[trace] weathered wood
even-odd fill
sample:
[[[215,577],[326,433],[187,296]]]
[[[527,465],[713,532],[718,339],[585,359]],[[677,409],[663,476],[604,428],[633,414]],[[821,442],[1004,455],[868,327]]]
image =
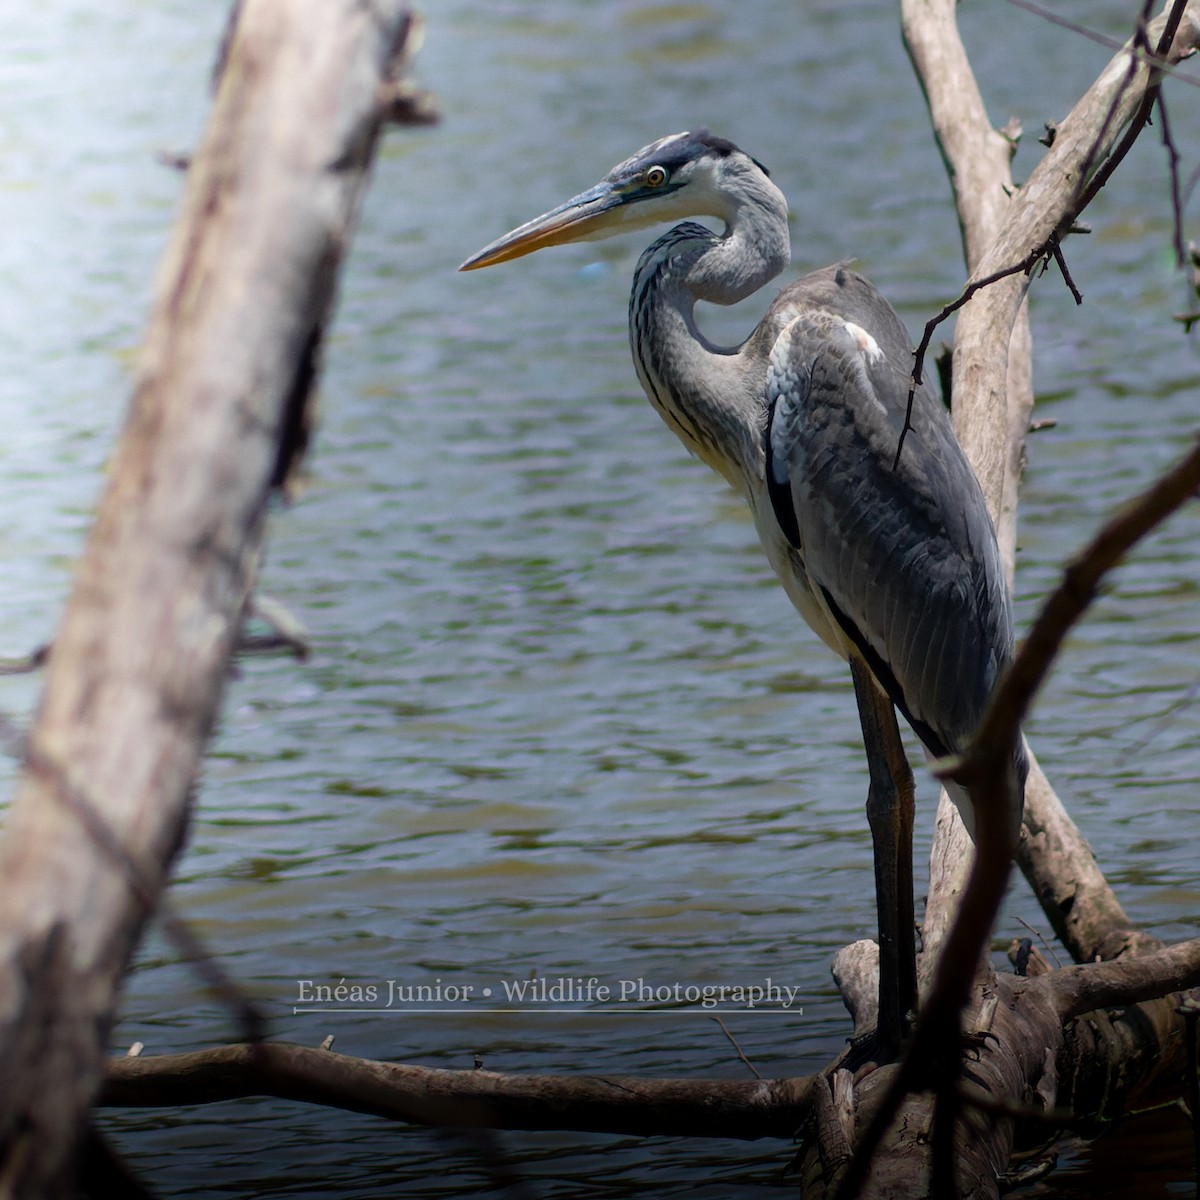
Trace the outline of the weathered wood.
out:
[[[929,107],[933,131],[953,189],[962,238],[964,258],[970,272],[985,258],[1009,215],[1014,188],[1010,165],[1016,146],[1014,136],[997,131],[992,126],[956,26],[955,4],[946,0],[902,0],[901,11],[902,36]],[[1014,316],[1008,369],[999,382],[1007,389],[1006,402],[983,405],[973,402],[956,343],[954,355],[954,415],[956,432],[983,486],[1011,578],[1013,564],[1020,457],[1033,400],[1029,361],[1030,337],[1027,311],[1021,306]],[[1014,420],[1019,437],[1012,436]]]
[[[1022,261],[1053,238],[1063,238],[1079,214],[1082,185],[1113,150],[1158,74],[1148,64],[1127,53],[1118,54],[1057,128],[1054,144],[1005,206],[999,226],[982,224],[991,214],[964,209],[964,220],[981,222],[975,245],[986,242],[988,248],[968,265],[972,285]],[[997,494],[997,473],[1004,471],[1004,495],[1013,476],[1012,464],[1021,460],[1032,401],[1018,401],[1013,379],[1029,380],[1025,302],[1031,276],[1021,271],[977,292],[958,314],[954,344],[955,427],[990,499]],[[1026,795],[1026,829],[1018,853],[1018,862],[1061,938],[1077,958],[1088,959],[1139,939],[1085,841],[1034,760]],[[1175,64],[1200,46],[1200,5],[1190,2],[1164,61]],[[938,40],[956,36],[947,0],[926,0],[942,12],[936,26]],[[1147,30],[1149,45],[1156,45],[1168,20],[1164,13]],[[992,181],[991,195],[1012,184],[1006,172]],[[1001,510],[998,526],[1007,540],[1009,533],[1006,507]],[[1008,441],[1002,439],[996,414],[1006,414]],[[944,117],[953,120],[952,101]]]
[[[1064,234],[1081,209],[1079,181],[1101,164],[1140,107],[1155,77],[1149,67],[1126,52],[1118,55],[1063,124],[1067,131],[1012,200],[1007,156],[987,120],[955,27],[953,0],[903,0],[905,38],[929,100],[935,130],[953,181],[972,281],[986,279]],[[1064,1034],[1063,1013],[1040,989],[1014,988],[985,970],[966,1027],[989,1035],[969,1073],[985,1082],[990,1096],[1020,1102],[1032,1091],[1054,1104],[1060,1080],[1100,1082],[1105,1088],[1170,1067],[1171,1002],[1161,1000],[1138,1009],[1137,1031],[1122,1038],[1097,1039]],[[1021,272],[977,293],[959,314],[954,353],[955,426],[984,487],[1010,563],[1015,529],[1015,483],[1030,406],[1027,321],[1024,300],[1029,278]],[[1077,955],[1149,948],[1155,943],[1128,929],[1130,924],[1087,847],[1036,766],[1029,787],[1021,860],[1059,935]],[[929,1003],[941,1004],[955,947],[963,955],[961,932],[982,903],[972,892],[956,915],[969,843],[945,813],[939,815],[925,937],[927,948],[947,950],[933,971],[931,953],[921,965],[925,1011],[903,1066],[868,1075],[856,1096],[855,1126],[867,1142],[884,1128],[875,1111],[893,1112],[896,1096],[943,1076],[921,1063],[922,1053],[936,1049]],[[881,1143],[870,1176],[862,1177],[862,1155],[848,1167],[843,1185],[868,1197],[913,1197],[934,1193],[938,1133],[929,1096],[913,1095],[904,1100]],[[945,1184],[963,1195],[991,1196],[1012,1148],[1012,1121],[980,1121],[980,1110],[968,1108],[943,1161],[956,1177]],[[1029,699],[1031,688],[1010,687],[1013,709],[994,703],[985,722],[996,736],[977,738],[964,766],[981,786],[994,791],[1002,760],[971,762],[974,752],[1007,745],[1007,733]],[[1168,53],[1172,62],[1200,45],[1200,6],[1190,4]],[[862,982],[857,971],[850,1001],[857,1029],[864,1020]],[[1023,655],[1030,682],[1054,650],[1048,642],[1045,655]],[[1064,1089],[1071,1104],[1104,1094],[1086,1087]],[[1010,992],[1022,1002],[1020,1020],[1003,1000]],[[840,1148],[813,1147],[809,1155],[824,1161]],[[1104,1053],[1092,1059],[1076,1052],[1085,1041]],[[1198,977],[1193,967],[1172,978],[1169,987]],[[1150,27],[1150,45],[1162,34],[1165,16]],[[1097,545],[1092,565],[1111,564]],[[846,954],[843,967],[862,958]]]
[[[1085,164],[1102,162],[1134,113],[1152,75],[1126,53],[1117,55],[1059,128],[1054,145],[1021,189],[1014,189],[1009,166],[1011,140],[992,129],[957,32],[954,0],[904,0],[901,7],[904,38],[928,101],[936,137],[954,188],[968,269],[974,282],[1023,259],[1056,231],[1068,229],[1078,212],[1079,180]],[[1005,558],[1011,569],[1015,545],[1016,486],[1032,404],[1028,316],[1024,298],[1030,279],[1023,272],[978,292],[959,314],[954,346],[955,428],[988,497]],[[1099,868],[1090,849],[1034,759],[1026,791],[1026,820],[1017,858],[1057,932],[1077,959],[1085,960],[1140,940]],[[932,859],[924,938],[927,950],[936,951],[954,913],[972,848],[951,807],[943,801]],[[1196,44],[1200,13],[1190,4],[1168,58],[1176,62]],[[1152,45],[1166,22],[1161,16],[1148,31]],[[927,978],[933,960],[922,963]]]
[[[406,21],[399,0],[246,0],[240,11],[205,138],[189,170],[183,211],[164,261],[128,416],[59,631],[22,774],[0,848],[0,1193],[44,1199],[72,1194],[72,1158],[102,1071],[102,1052],[119,982],[186,829],[189,791],[220,702],[229,658],[252,585],[269,495],[289,463],[333,297],[336,273],[352,228]]]
[[[998,975],[970,1025],[982,1035],[973,1039],[955,1143],[955,1167],[958,1195],[993,1198],[1015,1147],[1041,1145],[1068,1119],[1076,1129],[1101,1129],[1144,1101],[1165,1078],[1177,1077],[1182,1066],[1183,1042],[1172,993],[1200,984],[1200,943],[1200,939],[1118,963],[1082,964],[1031,978]],[[907,1097],[879,1148],[860,1197],[912,1200],[931,1194],[930,1144],[934,1120],[932,1097],[923,1092]],[[851,1110],[840,1126],[862,1134],[899,1070],[893,1065],[855,1080]],[[814,1139],[803,1156],[801,1169],[808,1186],[805,1197],[833,1195],[838,1179],[830,1179],[823,1166],[843,1154],[842,1132]],[[871,987],[861,986],[852,993],[868,1010],[874,1001]],[[813,1082],[814,1103],[821,1099],[820,1082]],[[871,1019],[869,1010],[856,1019]]]
[[[1055,1000],[1061,1019],[1068,1020],[1098,1009],[1126,1006],[1194,987],[1200,977],[1200,940],[1194,940],[1118,960],[1068,966],[1055,971],[1052,976]]]
[[[485,1070],[449,1070],[373,1061],[286,1043],[229,1045],[186,1054],[112,1059],[99,1104],[116,1107],[210,1103],[241,1097],[266,1095],[342,1108],[411,1123],[534,1130],[559,1129],[630,1134],[743,1138],[790,1138],[807,1117],[811,1080],[805,1077],[754,1080],[670,1079],[588,1075],[556,1076],[506,1074]]]
[[[952,186],[968,271],[983,257],[1004,222],[1014,188],[1010,167],[1015,140],[993,128],[957,29],[955,4],[946,0],[901,0],[902,37],[928,105],[934,135]],[[961,373],[957,348],[953,358],[953,414],[956,433],[981,483],[997,534],[1010,585],[1014,575],[1018,490],[1024,451],[1024,434],[1033,405],[1030,334],[1027,307],[1022,304],[1014,320],[1004,385],[1007,391],[1007,404],[985,409],[970,403],[958,389],[970,386]],[[941,944],[956,911],[975,848],[954,806],[943,791],[939,803],[922,936],[922,982],[927,988]]]
[[[1064,236],[1078,214],[1082,174],[1104,163],[1155,77],[1149,66],[1119,53],[1057,129],[1054,144],[1020,189],[1014,188],[1009,165],[1013,141],[991,127],[958,34],[953,0],[906,0],[901,4],[904,39],[929,104],[932,123],[953,186],[971,285],[1023,260],[1053,236]],[[1020,272],[979,291],[959,313],[954,340],[954,414],[956,431],[984,488],[1010,572],[1015,549],[1016,490],[1032,406],[1030,337],[1025,296],[1031,278]],[[1147,943],[1132,926],[1084,840],[1034,758],[1026,791],[1026,820],[1017,860],[1061,939],[1079,960],[1110,955],[1125,945]],[[925,947],[935,951],[952,917],[972,847],[953,810],[943,800],[933,857],[925,926]],[[1176,63],[1200,43],[1200,9],[1189,3],[1165,62]],[[1152,46],[1162,34],[1166,15],[1152,23],[1147,33]]]

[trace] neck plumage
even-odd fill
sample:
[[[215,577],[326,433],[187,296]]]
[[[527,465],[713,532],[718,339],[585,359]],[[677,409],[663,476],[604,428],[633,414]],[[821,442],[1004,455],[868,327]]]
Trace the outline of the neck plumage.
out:
[[[717,471],[738,490],[746,493],[751,480],[762,473],[762,441],[765,416],[765,376],[756,356],[745,353],[753,339],[736,348],[722,348],[707,340],[697,327],[693,310],[698,299],[729,306],[752,294],[781,271],[790,258],[785,208],[782,213],[760,211],[750,234],[733,219],[724,237],[690,221],[673,227],[644,252],[635,271],[629,311],[630,342],[639,379],[651,403],[687,448]]]

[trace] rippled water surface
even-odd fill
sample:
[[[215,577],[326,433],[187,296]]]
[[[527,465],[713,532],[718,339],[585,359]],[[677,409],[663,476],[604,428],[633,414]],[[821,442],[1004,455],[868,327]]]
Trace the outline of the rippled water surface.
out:
[[[559,250],[470,276],[453,269],[479,245],[583,188],[652,137],[705,123],[763,160],[792,201],[797,267],[856,257],[916,328],[957,290],[962,268],[947,186],[888,4],[670,4],[449,0],[430,9],[420,72],[446,110],[439,128],[393,132],[384,145],[344,283],[322,389],[322,425],[302,498],[273,519],[264,586],[313,630],[313,661],[247,661],[230,688],[172,901],[270,1015],[275,1037],[399,1061],[520,1071],[746,1075],[723,1031],[697,1009],[665,1015],[295,1013],[299,980],[491,986],[537,974],[663,985],[776,981],[799,989],[804,1012],[729,1016],[730,1034],[763,1074],[805,1073],[829,1060],[848,1031],[827,967],[834,951],[873,928],[863,759],[848,674],[803,627],[770,577],[742,504],[679,446],[639,395],[624,337],[627,282],[646,235]],[[195,143],[224,4],[74,1],[0,14],[0,512],[2,653],[16,654],[51,636],[124,404],[155,267],[182,184],[155,156]],[[1148,138],[1090,214],[1096,233],[1068,247],[1084,308],[1049,276],[1034,289],[1039,415],[1057,423],[1032,440],[1022,508],[1017,608],[1024,626],[1066,557],[1111,509],[1184,449],[1196,428],[1196,347],[1170,319],[1188,301],[1171,265],[1165,156]],[[1073,637],[1028,732],[1135,920],[1169,940],[1195,935],[1200,905],[1200,758],[1197,515],[1193,507],[1141,548]],[[499,1195],[493,1152],[465,1140],[270,1101],[106,1116],[105,1125],[164,1196]],[[787,1147],[512,1133],[497,1143],[536,1197],[783,1195]],[[1029,132],[1016,176],[1030,171],[1042,122],[1062,115],[1108,52],[997,3],[962,12],[994,119],[1018,115]],[[149,936],[130,980],[113,1046],[142,1040],[150,1053],[196,1049],[240,1037],[235,1021],[158,934]],[[1168,1195],[1191,1171],[1178,1123],[1078,1150],[1045,1195]],[[1200,96],[1175,87],[1173,119],[1189,172],[1197,163]],[[1131,5],[1110,0],[1059,7],[1107,34],[1122,35]],[[767,297],[704,319],[713,336],[737,341],[760,316]],[[0,686],[5,710],[28,715],[38,685],[21,679]],[[1040,915],[1018,888],[1002,936]],[[1111,1190],[1135,1146],[1140,1181]],[[927,847],[933,789],[920,795],[921,848]]]

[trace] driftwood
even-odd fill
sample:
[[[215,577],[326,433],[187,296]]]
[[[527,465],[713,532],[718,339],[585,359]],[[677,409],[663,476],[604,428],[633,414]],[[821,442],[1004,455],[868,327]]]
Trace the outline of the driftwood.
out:
[[[247,0],[238,11],[206,136],[189,169],[183,210],[162,270],[128,415],[48,666],[44,692],[0,849],[0,1194],[44,1198],[72,1195],[75,1152],[103,1072],[103,1053],[118,986],[186,830],[189,793],[218,708],[232,650],[252,588],[268,502],[295,459],[339,265],[349,240],[380,125],[404,100],[395,87],[409,25],[399,0]]]
[[[658,1079],[623,1076],[550,1076],[505,1074],[482,1069],[450,1070],[364,1060],[327,1050],[280,1043],[225,1046],[186,1054],[111,1059],[99,1103],[118,1107],[207,1103],[261,1094],[336,1107],[412,1123],[532,1130],[564,1129],[625,1134],[746,1138],[790,1138],[805,1116],[810,1080],[804,1077],[772,1080]]]

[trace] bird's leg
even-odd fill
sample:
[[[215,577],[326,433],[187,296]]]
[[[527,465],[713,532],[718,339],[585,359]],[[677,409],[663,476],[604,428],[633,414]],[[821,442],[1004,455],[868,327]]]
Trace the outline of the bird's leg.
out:
[[[878,923],[879,967],[879,996],[876,1051],[881,1062],[897,1054],[908,1032],[917,1001],[915,933],[912,869],[912,838],[914,815],[914,780],[902,744],[894,707],[864,662],[853,655],[851,667],[870,775],[867,811],[873,843]]]

